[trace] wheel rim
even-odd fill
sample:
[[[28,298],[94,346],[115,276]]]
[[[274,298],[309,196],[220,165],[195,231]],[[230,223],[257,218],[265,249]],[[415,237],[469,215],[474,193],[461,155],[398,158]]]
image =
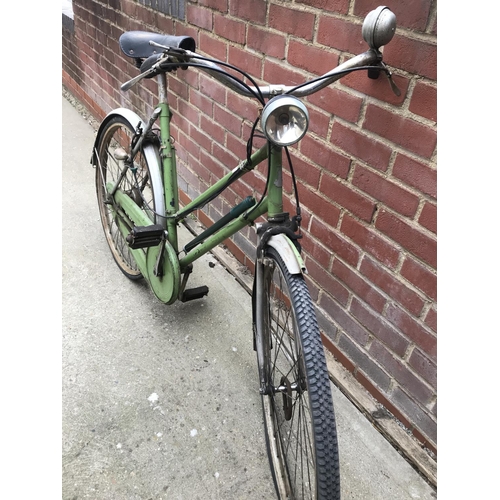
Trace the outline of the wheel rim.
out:
[[[277,489],[281,498],[316,499],[316,482],[315,449],[311,413],[301,346],[296,320],[292,311],[286,280],[277,265],[274,270],[273,279],[268,281],[267,289],[270,295],[268,317],[271,330],[272,346],[269,367],[274,393],[263,397],[264,414],[268,431],[268,441]]]
[[[113,257],[122,271],[130,278],[136,279],[142,276],[138,268],[132,253],[118,225],[118,218],[111,205],[106,202],[107,194],[105,183],[115,184],[124,166],[123,160],[119,159],[128,149],[133,135],[131,129],[122,122],[118,121],[109,125],[100,141],[98,155],[98,163],[96,167],[96,180],[98,201],[101,220],[108,244],[111,250]],[[154,220],[154,198],[152,192],[148,167],[142,152],[138,152],[134,160],[133,168],[127,170],[126,174],[120,184],[120,188],[135,200],[152,221]]]

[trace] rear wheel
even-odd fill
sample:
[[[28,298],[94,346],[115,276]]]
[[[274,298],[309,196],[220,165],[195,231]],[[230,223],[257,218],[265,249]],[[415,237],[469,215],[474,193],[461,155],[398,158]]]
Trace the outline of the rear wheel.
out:
[[[130,146],[134,133],[134,129],[130,122],[123,117],[117,115],[108,122],[100,134],[95,153],[96,175],[96,191],[101,221],[106,238],[113,257],[121,271],[131,280],[140,279],[142,275],[138,268],[132,253],[119,227],[119,217],[109,198],[106,185],[115,185],[120,176],[119,189],[129,195],[137,204],[154,224],[158,218],[155,214],[162,211],[162,201],[160,172],[157,148],[151,144],[146,145],[137,154],[134,159],[133,164],[127,167],[124,160],[130,151]]]
[[[302,275],[291,275],[277,252],[268,246],[265,253],[264,289],[262,294],[264,302],[263,317],[255,319],[269,334],[270,344],[267,348],[267,359],[265,369],[269,372],[270,382],[267,395],[262,396],[264,419],[269,458],[279,499],[340,499],[339,462],[336,427],[328,372],[315,312],[307,286]]]

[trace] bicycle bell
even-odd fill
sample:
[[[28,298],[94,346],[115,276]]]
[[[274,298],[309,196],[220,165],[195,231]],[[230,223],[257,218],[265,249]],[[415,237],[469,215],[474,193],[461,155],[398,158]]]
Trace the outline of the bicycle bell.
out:
[[[261,125],[264,133],[268,140],[279,146],[288,146],[296,143],[303,137],[307,130],[309,122],[309,116],[306,106],[297,98],[290,95],[283,94],[273,98],[265,105],[261,118]]]
[[[363,23],[362,30],[362,36],[371,48],[376,50],[380,47],[390,42],[395,34],[396,24],[396,16],[387,6],[380,6],[368,13]]]

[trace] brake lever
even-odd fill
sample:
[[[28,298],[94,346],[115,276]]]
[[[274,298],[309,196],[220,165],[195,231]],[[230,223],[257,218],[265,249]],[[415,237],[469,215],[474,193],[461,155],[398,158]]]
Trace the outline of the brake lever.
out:
[[[188,50],[179,47],[175,47],[162,45],[153,41],[149,41],[149,45],[163,49],[164,49],[165,53],[170,56],[188,58],[194,57],[196,54]]]
[[[400,90],[395,83],[392,77],[392,73],[389,69],[387,65],[382,61],[381,60],[381,64],[386,74],[390,84],[392,90],[397,97],[401,96],[401,92]]]

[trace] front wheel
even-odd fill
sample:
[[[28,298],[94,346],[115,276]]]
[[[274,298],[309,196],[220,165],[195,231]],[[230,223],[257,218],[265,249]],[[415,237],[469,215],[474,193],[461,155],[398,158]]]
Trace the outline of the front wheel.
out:
[[[256,308],[255,324],[260,326],[264,340],[268,339],[264,349],[264,370],[268,379],[266,393],[262,398],[267,447],[272,473],[279,499],[340,499],[339,460],[336,427],[328,372],[315,312],[307,286],[302,276],[290,274],[279,254],[272,247],[266,247],[262,282],[257,284],[257,301],[263,301]]]

